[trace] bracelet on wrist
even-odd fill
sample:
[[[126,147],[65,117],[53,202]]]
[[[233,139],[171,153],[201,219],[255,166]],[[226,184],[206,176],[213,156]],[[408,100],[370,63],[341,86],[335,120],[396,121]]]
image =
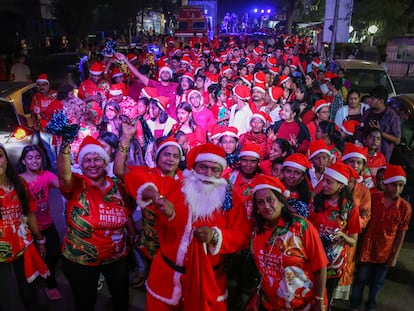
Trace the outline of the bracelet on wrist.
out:
[[[314,296],[314,299],[318,301],[322,301],[323,302],[324,301],[324,297],[316,296]]]
[[[130,148],[128,147],[130,146],[125,146],[120,143],[118,145],[118,150],[122,153],[126,153],[124,154],[128,153]]]
[[[42,237],[42,239],[35,239],[36,244],[40,245],[45,244],[46,244],[46,241],[45,237]]]
[[[153,200],[154,204],[157,200],[161,199],[164,199],[165,197],[163,195],[159,194],[156,199]]]

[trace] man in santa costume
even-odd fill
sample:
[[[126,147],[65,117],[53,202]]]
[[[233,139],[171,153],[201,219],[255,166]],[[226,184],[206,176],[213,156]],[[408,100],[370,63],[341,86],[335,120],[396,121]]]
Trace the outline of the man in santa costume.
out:
[[[173,180],[163,178],[155,174],[127,174],[124,179],[127,191],[131,195],[136,196],[138,205],[143,206],[153,203],[156,207],[156,223],[160,247],[153,261],[147,282],[146,310],[152,311],[177,310],[226,310],[227,291],[226,286],[226,276],[223,263],[224,255],[232,253],[247,247],[250,234],[250,227],[243,204],[237,194],[231,192],[227,182],[222,176],[222,171],[226,167],[225,152],[221,147],[208,143],[194,147],[187,156],[188,170],[184,170],[180,188]]]
[[[43,119],[42,113],[48,108],[50,103],[55,100],[57,95],[56,91],[55,91],[50,88],[50,84],[47,75],[44,73],[40,73],[36,81],[37,87],[38,88],[32,99],[30,109],[32,116],[33,123],[39,131],[40,129],[40,120]]]

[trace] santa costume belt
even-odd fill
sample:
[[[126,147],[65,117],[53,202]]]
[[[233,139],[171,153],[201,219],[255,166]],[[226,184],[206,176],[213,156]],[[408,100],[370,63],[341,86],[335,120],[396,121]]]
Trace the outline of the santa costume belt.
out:
[[[176,265],[176,264],[162,253],[161,252],[162,257],[167,265],[174,270],[182,274],[185,274],[186,272],[186,268],[181,266]],[[221,265],[220,263],[212,267],[214,272],[218,270]]]

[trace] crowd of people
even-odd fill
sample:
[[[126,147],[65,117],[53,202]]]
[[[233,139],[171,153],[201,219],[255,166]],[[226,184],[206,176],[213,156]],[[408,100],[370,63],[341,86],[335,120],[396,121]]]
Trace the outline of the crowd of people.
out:
[[[362,307],[364,287],[370,286],[366,310],[375,310],[377,297],[389,269],[395,266],[411,216],[411,205],[400,196],[407,179],[401,166],[389,163],[394,146],[401,140],[400,118],[386,105],[389,92],[380,84],[363,98],[357,89],[351,88],[344,71],[328,72],[317,56],[308,61],[302,56],[310,46],[305,38],[287,37],[281,42],[266,46],[262,41],[239,44],[230,39],[225,50],[220,51],[214,42],[179,46],[173,38],[166,40],[162,58],[157,60],[106,50],[101,59],[90,64],[89,77],[77,88],[64,83],[54,92],[45,73],[37,78],[38,90],[32,101],[31,111],[36,130],[44,132],[57,113],[63,112],[69,123],[79,125],[79,131],[73,140],[54,138],[58,150],[55,173],[45,170],[43,152],[35,146],[25,147],[15,173],[4,149],[0,147],[0,240],[10,251],[0,253],[0,268],[8,276],[0,281],[2,303],[12,298],[7,289],[11,269],[15,269],[23,302],[32,309],[36,300],[32,284],[22,271],[26,252],[47,264],[38,272],[46,278],[46,292],[50,300],[61,299],[54,272],[56,264],[61,258],[64,273],[70,284],[77,310],[93,310],[102,274],[112,297],[114,310],[128,310],[131,261],[135,272],[133,285],[146,285],[146,310],[227,310],[231,296],[244,297],[253,290],[252,299],[236,299],[235,308],[250,310],[329,310],[335,298],[349,300],[354,311]],[[65,200],[66,232],[61,246],[50,212],[47,193],[51,187],[59,188]],[[236,293],[229,291],[227,278],[236,279]],[[37,251],[33,246],[31,234],[37,243]]]

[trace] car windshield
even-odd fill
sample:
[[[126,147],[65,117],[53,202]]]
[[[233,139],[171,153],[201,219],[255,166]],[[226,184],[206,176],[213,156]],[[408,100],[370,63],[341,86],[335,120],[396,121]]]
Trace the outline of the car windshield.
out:
[[[346,74],[346,79],[350,81],[352,88],[358,89],[361,93],[365,94],[370,92],[373,88],[379,85],[385,86],[389,93],[393,93],[392,87],[386,74],[384,71],[375,70],[347,69]]]
[[[10,102],[4,101],[0,101],[0,131],[3,132],[14,132],[14,131],[19,125],[18,117],[17,116]]]

